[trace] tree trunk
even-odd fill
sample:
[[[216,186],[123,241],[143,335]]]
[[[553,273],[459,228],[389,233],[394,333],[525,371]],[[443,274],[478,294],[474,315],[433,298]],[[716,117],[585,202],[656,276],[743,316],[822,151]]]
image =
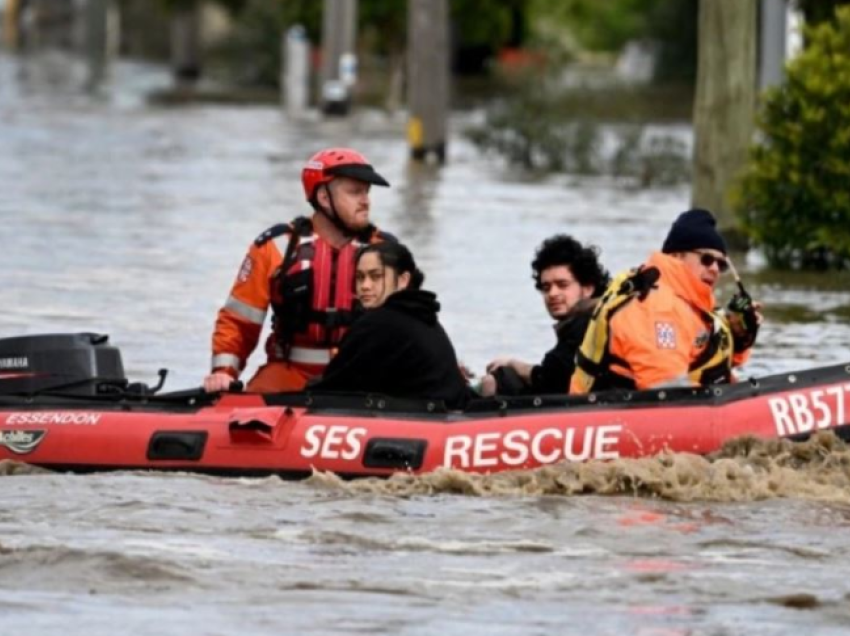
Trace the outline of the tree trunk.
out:
[[[693,162],[694,174],[692,201],[693,206],[707,208],[715,214],[721,230],[731,230],[736,225],[730,202],[730,191],[745,164],[754,126],[756,91],[757,0],[701,0],[699,14],[698,76],[694,110],[695,145]]]

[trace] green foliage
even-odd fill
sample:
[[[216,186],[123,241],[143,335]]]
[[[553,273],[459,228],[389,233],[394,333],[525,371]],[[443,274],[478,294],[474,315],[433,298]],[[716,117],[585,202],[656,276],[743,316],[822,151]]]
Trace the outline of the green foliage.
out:
[[[511,36],[515,9],[522,6],[522,0],[451,0],[450,5],[451,18],[458,46],[487,46],[495,50],[506,44]]]
[[[647,26],[647,2],[654,4],[659,0],[607,0],[603,2],[596,0],[531,0],[531,11],[540,18],[559,22],[570,29],[581,45],[592,50],[616,51],[620,49],[627,41],[644,33]]]
[[[660,42],[660,53],[655,80],[659,82],[683,82],[694,83],[696,79],[697,64],[698,20],[699,3],[692,0],[666,0],[655,5],[649,15],[647,36]]]
[[[570,34],[573,45],[585,50],[617,53],[630,40],[650,39],[660,43],[657,81],[694,81],[696,73],[697,33],[699,3],[692,0],[529,0],[528,13],[537,33],[560,31]]]
[[[683,140],[664,135],[647,136],[644,126],[632,126],[620,132],[618,146],[613,156],[610,169],[613,176],[630,180],[637,187],[646,188],[654,186],[670,186],[689,181],[691,176],[687,145]]]
[[[529,12],[536,21],[555,22],[569,29],[584,48],[600,51],[619,51],[628,40],[650,37],[665,37],[676,38],[679,34],[682,19],[688,20],[690,15],[695,20],[697,3],[690,0],[529,0]],[[693,34],[693,28],[687,28],[686,32]]]
[[[218,60],[239,83],[273,87],[279,80],[281,35],[290,25],[301,24],[306,28],[308,39],[316,46],[320,46],[323,3],[317,0],[216,0],[233,11],[235,27],[233,36],[217,53]],[[514,21],[525,0],[452,0],[450,7],[454,39],[457,46],[480,46],[495,51],[508,42],[514,33]],[[358,31],[361,43],[368,46],[368,53],[399,57],[407,43],[407,2],[399,0],[359,0],[358,5]],[[161,0],[168,8],[190,5],[200,0]]]
[[[290,26],[301,24],[305,27],[309,39],[314,42],[318,41],[321,25],[321,13],[322,3],[314,0],[237,0],[231,0],[232,6],[238,8],[233,32],[229,39],[215,54],[231,79],[240,84],[271,87],[278,86],[281,61],[281,37]]]
[[[522,22],[524,0],[452,0],[449,4],[452,48],[458,51],[477,49],[487,57],[493,56],[500,48],[510,43],[517,30],[516,22]],[[404,51],[407,39],[407,2],[398,0],[358,0],[358,26],[361,45],[367,43],[367,52],[385,56],[398,56]]]
[[[770,263],[779,267],[812,269],[847,268],[850,264],[850,102],[850,7],[837,9],[835,22],[824,22],[807,30],[808,47],[788,65],[784,84],[765,93],[758,121],[761,139],[752,147],[750,161],[736,197],[736,206],[745,230],[756,244],[763,246]]]
[[[361,42],[368,42],[373,52],[382,55],[399,54],[405,48],[407,27],[407,2],[389,1],[379,2],[366,0],[358,3],[358,19],[359,37]]]
[[[598,111],[587,107],[587,103],[551,89],[543,82],[527,78],[526,83],[513,95],[492,104],[486,109],[484,124],[466,129],[465,133],[468,139],[484,152],[500,156],[510,164],[532,171],[559,172],[582,176],[611,175],[625,185],[640,187],[677,184],[688,180],[690,162],[684,142],[664,135],[647,135],[644,126],[611,126],[615,139],[613,151],[607,150]]]
[[[850,4],[850,0],[796,0],[796,5],[802,10],[807,24],[816,24],[830,20],[834,17],[836,8],[842,5],[846,5]]]
[[[552,101],[544,89],[532,86],[518,96],[497,101],[487,109],[485,125],[468,128],[466,136],[482,150],[502,156],[510,163],[530,170],[561,171],[567,170],[581,174],[592,174],[596,172],[596,148],[599,144],[597,127],[584,120],[557,124],[553,122]]]
[[[169,12],[184,9],[191,9],[200,6],[204,2],[201,0],[159,0],[159,4]],[[233,13],[241,11],[247,3],[248,0],[211,0]]]

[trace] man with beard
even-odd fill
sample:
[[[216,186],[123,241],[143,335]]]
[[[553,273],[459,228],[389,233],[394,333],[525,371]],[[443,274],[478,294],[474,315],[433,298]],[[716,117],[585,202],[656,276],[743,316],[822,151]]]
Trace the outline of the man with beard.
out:
[[[295,391],[303,388],[308,380],[321,374],[331,360],[342,337],[355,318],[354,277],[354,256],[361,246],[393,238],[377,230],[370,222],[370,185],[389,186],[388,182],[374,170],[362,154],[347,148],[329,148],[315,154],[302,169],[302,182],[306,199],[314,209],[311,217],[300,217],[289,223],[277,225],[262,233],[251,246],[241,266],[228,298],[218,315],[212,340],[212,371],[202,382],[207,392],[226,390],[237,379],[258,342],[268,309],[273,311],[272,332],[265,344],[267,359],[247,385],[247,391],[262,392]]]
[[[584,245],[569,235],[556,235],[544,241],[537,251],[531,265],[536,289],[540,292],[547,312],[556,321],[555,328],[558,343],[544,357],[540,364],[533,364],[510,358],[495,359],[487,367],[487,374],[482,380],[481,393],[488,396],[496,394],[509,395],[528,394],[567,393],[575,365],[575,354],[580,345],[597,299],[603,292],[608,282],[608,273],[598,261],[598,248]]]
[[[674,387],[696,387],[733,381],[733,368],[747,360],[761,322],[760,307],[742,289],[731,300],[725,312],[717,308],[714,290],[722,274],[730,269],[726,244],[711,213],[703,209],[691,209],[679,215],[672,225],[660,251],[654,252],[641,267],[619,274],[610,285],[593,316],[577,356],[577,369],[572,378],[571,393],[581,394],[612,389],[641,390]]]

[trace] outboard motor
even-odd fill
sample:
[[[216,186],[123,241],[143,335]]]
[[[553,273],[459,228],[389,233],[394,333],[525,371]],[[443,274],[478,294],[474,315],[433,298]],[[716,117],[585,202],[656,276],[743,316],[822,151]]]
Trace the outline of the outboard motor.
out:
[[[107,335],[88,333],[71,334],[49,334],[0,339],[0,394],[31,394],[54,391],[72,395],[95,395],[123,390],[127,385],[120,352],[116,347],[109,345]]]

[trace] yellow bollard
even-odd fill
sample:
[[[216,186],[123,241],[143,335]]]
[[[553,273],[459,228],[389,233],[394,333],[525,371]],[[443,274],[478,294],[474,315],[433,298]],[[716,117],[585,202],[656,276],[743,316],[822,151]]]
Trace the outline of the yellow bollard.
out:
[[[423,131],[422,120],[417,117],[411,117],[408,123],[407,132],[408,142],[410,147],[413,152],[419,152],[422,150],[423,142]]]

